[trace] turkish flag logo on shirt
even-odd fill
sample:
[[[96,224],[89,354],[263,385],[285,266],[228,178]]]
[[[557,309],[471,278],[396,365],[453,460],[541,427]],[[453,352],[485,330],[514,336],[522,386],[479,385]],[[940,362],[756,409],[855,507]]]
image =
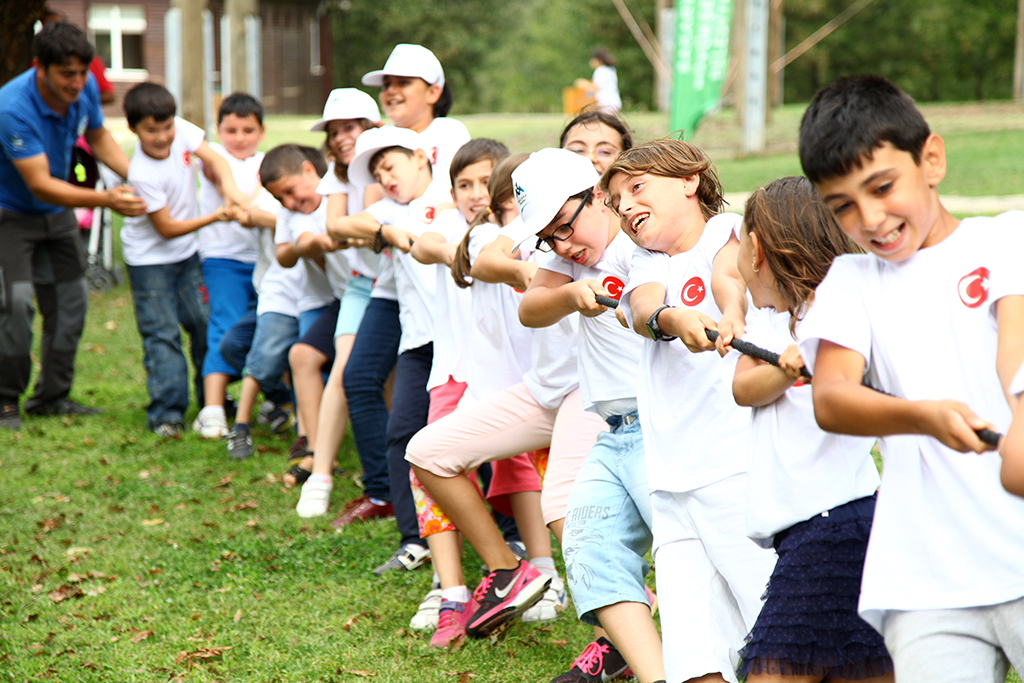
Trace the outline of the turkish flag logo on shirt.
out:
[[[431,148],[430,158],[432,166],[436,166],[438,159],[438,148],[435,146]]]
[[[424,208],[423,222],[429,224],[434,220],[436,211],[434,206],[429,206]]]
[[[188,151],[184,151],[182,154],[182,163],[184,167],[188,168],[191,164],[190,156]]]
[[[706,293],[706,287],[702,280],[699,276],[694,276],[685,283],[681,291],[681,299],[683,303],[688,306],[695,306],[701,303],[705,297]]]
[[[969,308],[976,308],[985,302],[988,296],[989,282],[989,272],[987,268],[983,267],[979,267],[961,278],[958,284],[958,294],[963,304]]]
[[[603,280],[602,285],[608,293],[610,297],[616,300],[620,300],[624,286],[624,283],[619,278],[612,276],[608,276]]]

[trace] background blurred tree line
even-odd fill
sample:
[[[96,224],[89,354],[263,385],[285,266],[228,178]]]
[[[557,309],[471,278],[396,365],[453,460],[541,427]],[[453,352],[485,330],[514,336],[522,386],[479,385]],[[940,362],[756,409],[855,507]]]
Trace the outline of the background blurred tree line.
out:
[[[498,111],[559,111],[562,89],[579,77],[589,77],[588,54],[598,44],[610,49],[618,61],[619,84],[626,110],[653,109],[653,70],[609,0],[341,0],[328,4],[335,40],[335,84],[358,85],[361,74],[381,67],[395,42],[419,42],[434,50],[443,65],[455,95],[455,112]],[[816,89],[841,75],[874,71],[891,79],[921,101],[1010,98],[1017,0],[876,0],[784,70],[784,97],[786,102],[808,101]],[[791,48],[848,7],[854,0],[784,0],[786,50]],[[655,27],[656,0],[626,0],[635,17]]]

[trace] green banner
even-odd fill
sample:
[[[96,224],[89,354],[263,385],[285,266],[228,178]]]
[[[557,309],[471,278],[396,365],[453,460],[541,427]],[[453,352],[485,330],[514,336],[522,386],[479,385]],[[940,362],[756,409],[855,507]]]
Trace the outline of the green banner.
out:
[[[673,71],[673,85],[670,122],[672,131],[682,131],[685,139],[691,139],[702,117],[719,104],[721,87],[728,68],[732,0],[675,0],[676,14]]]

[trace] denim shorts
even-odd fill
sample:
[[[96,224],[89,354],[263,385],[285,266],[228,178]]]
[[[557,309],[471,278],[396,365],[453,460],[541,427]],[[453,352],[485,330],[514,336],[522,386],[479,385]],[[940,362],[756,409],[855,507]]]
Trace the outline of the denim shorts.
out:
[[[288,351],[299,338],[299,319],[293,316],[272,312],[267,312],[258,316],[255,331],[250,349],[246,359],[245,373],[264,385],[277,386],[281,381],[282,374],[288,369]]]
[[[594,611],[598,608],[624,602],[648,603],[643,580],[649,568],[644,556],[652,547],[650,494],[646,473],[640,421],[633,415],[608,420],[612,431],[600,433],[578,473],[570,491],[562,541],[567,580],[580,621],[590,625],[599,625]]]
[[[373,279],[360,275],[353,275],[347,282],[345,292],[342,297],[341,304],[334,333],[334,338],[344,335],[356,335],[370,299],[373,283]]]

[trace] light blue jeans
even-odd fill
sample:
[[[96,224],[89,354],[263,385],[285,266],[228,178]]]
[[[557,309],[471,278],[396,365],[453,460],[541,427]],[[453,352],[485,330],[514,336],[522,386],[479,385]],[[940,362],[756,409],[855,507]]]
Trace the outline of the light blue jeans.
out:
[[[628,416],[614,416],[608,420],[612,431],[601,433],[578,473],[569,495],[562,542],[567,581],[580,621],[590,625],[599,625],[594,610],[622,602],[648,603],[643,580],[649,568],[644,556],[652,547],[650,492],[647,481],[640,421],[634,413]]]

